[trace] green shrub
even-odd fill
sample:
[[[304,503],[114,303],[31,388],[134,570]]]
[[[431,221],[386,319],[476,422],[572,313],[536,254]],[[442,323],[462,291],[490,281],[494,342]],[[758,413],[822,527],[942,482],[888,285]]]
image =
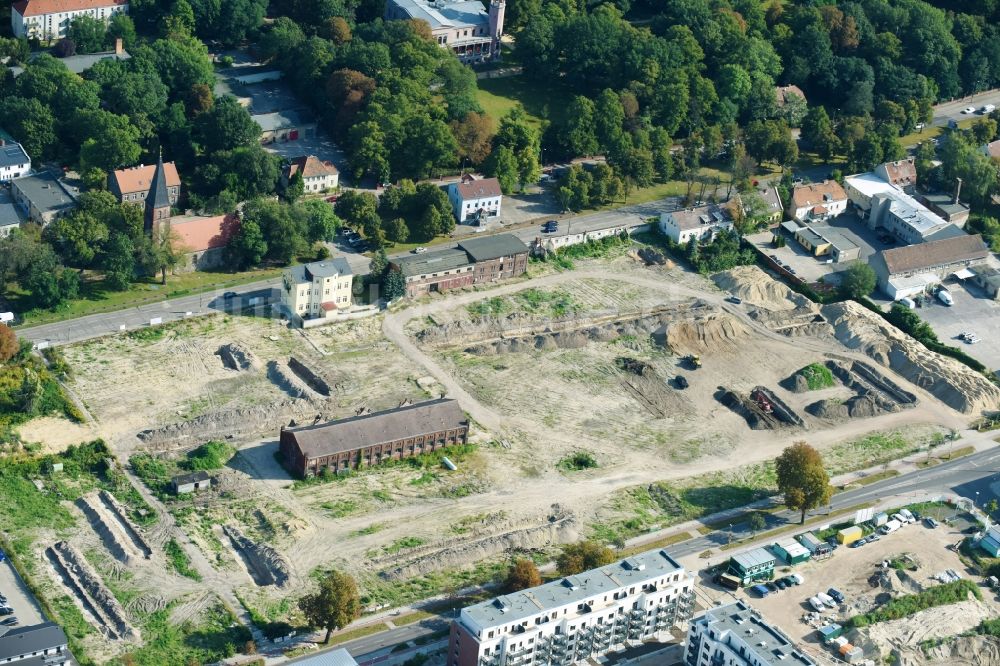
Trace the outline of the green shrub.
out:
[[[598,467],[598,463],[591,453],[584,451],[580,451],[574,453],[559,461],[557,468],[564,471],[577,471],[594,468]]]
[[[807,381],[809,390],[818,390],[835,386],[835,381],[831,370],[821,363],[814,363],[805,367],[800,371],[802,375]]]
[[[964,579],[927,589],[917,594],[903,596],[893,599],[881,607],[867,613],[850,618],[845,626],[857,628],[867,626],[871,624],[904,618],[926,609],[938,606],[955,603],[966,600],[970,592],[977,600],[982,600],[982,595],[977,585],[970,580]]]
[[[164,545],[164,551],[167,556],[168,560],[175,571],[181,575],[196,581],[201,581],[202,577],[196,570],[192,568],[190,559],[187,554],[176,540],[171,539]]]
[[[235,448],[228,443],[216,441],[210,441],[189,452],[183,467],[192,471],[204,470],[209,471],[222,468],[235,454]]]

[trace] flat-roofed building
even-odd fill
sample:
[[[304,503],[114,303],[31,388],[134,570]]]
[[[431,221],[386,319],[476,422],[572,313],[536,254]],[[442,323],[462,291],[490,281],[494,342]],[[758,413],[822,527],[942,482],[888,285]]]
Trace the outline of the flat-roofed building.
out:
[[[860,247],[836,228],[819,224],[800,226],[793,220],[782,224],[783,228],[792,234],[802,247],[816,257],[828,256],[837,263],[855,260],[860,257]]]
[[[280,433],[280,451],[287,467],[302,477],[314,476],[326,470],[335,473],[418,455],[454,445],[467,443],[469,421],[455,400],[442,398],[308,426],[285,428]]]
[[[729,572],[741,580],[742,585],[747,585],[757,580],[770,578],[776,565],[776,556],[766,548],[758,547],[732,556],[729,566]]]
[[[791,536],[773,544],[772,548],[776,555],[782,558],[786,564],[791,565],[807,561],[810,557],[811,551]]]
[[[68,213],[76,208],[78,195],[76,189],[66,184],[53,172],[43,172],[11,180],[11,193],[15,202],[24,212],[31,221],[44,225]]]
[[[988,297],[994,300],[1000,300],[1000,271],[996,267],[984,264],[979,264],[970,268],[972,282],[977,285],[985,291]]]
[[[490,0],[488,12],[482,2],[471,0],[387,0],[384,15],[385,20],[421,20],[429,26],[432,38],[442,48],[450,49],[463,63],[487,62],[500,56],[505,9],[505,0]]]
[[[639,642],[653,638],[688,620],[693,610],[694,596],[694,578],[663,549],[644,552],[611,564],[464,608],[452,623],[446,662],[448,666],[541,666],[574,664],[596,659],[630,641]]]
[[[13,628],[0,636],[0,664],[20,664],[41,657],[45,665],[60,666],[73,662],[68,646],[67,638],[63,630],[52,622],[44,622],[40,624]]]
[[[845,188],[859,215],[871,229],[882,229],[907,244],[915,244],[950,237],[964,233],[960,228],[938,215],[902,188],[893,184],[874,172],[845,177]],[[906,179],[896,173],[899,183]]]
[[[724,231],[732,231],[734,224],[732,218],[728,210],[716,204],[688,208],[661,213],[659,224],[660,231],[674,242],[680,244],[686,244],[693,238],[699,240],[711,240],[717,234]]]
[[[816,662],[797,648],[788,636],[777,627],[767,622],[759,612],[742,600],[732,604],[711,608],[690,623],[684,659],[685,666],[815,666]]]
[[[10,142],[0,139],[0,182],[5,182],[28,174],[31,169],[31,162],[30,158],[20,144],[15,142]]]

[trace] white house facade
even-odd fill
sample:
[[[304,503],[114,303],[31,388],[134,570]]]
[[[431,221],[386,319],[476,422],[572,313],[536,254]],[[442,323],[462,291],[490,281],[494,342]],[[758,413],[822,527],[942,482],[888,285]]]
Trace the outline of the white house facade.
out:
[[[732,230],[734,226],[732,218],[728,211],[715,204],[685,209],[661,213],[659,226],[661,232],[676,243],[681,244],[686,244],[693,238],[700,240],[710,240],[718,233]]]
[[[449,185],[448,194],[456,220],[460,224],[483,225],[490,221],[499,217],[502,203],[502,193],[499,181],[495,178],[475,179],[467,176],[460,182]]]
[[[0,140],[0,182],[5,182],[30,174],[31,164],[30,158],[20,144],[16,143],[6,143]]]
[[[20,0],[13,3],[11,9],[11,25],[14,36],[28,38],[34,37],[44,41],[49,41],[65,37],[73,19],[85,16],[107,22],[116,14],[129,12],[129,0]]]
[[[303,319],[312,319],[329,317],[337,312],[350,309],[352,301],[352,271],[346,260],[342,257],[292,267],[284,272],[283,279],[282,302],[289,315]]]

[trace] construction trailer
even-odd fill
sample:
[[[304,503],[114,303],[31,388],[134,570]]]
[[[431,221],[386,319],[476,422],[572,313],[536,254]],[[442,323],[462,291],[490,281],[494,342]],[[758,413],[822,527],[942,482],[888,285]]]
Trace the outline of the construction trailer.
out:
[[[863,537],[863,529],[859,526],[852,526],[840,530],[837,534],[837,541],[844,545],[848,545]]]

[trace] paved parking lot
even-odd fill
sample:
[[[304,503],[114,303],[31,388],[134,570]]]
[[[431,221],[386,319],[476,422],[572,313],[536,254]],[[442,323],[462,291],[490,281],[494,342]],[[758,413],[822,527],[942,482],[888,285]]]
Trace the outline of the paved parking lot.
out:
[[[1000,302],[989,299],[981,289],[969,283],[959,283],[953,280],[946,285],[954,300],[954,305],[950,307],[943,305],[936,299],[927,299],[927,305],[915,311],[933,328],[941,342],[958,347],[994,371],[1000,370],[1000,337],[997,333],[1000,328]],[[957,338],[960,332],[972,332],[980,338],[980,342],[972,345],[964,342]]]
[[[7,599],[7,604],[15,610],[13,616],[18,618],[20,626],[29,626],[46,621],[38,604],[34,597],[24,584],[20,577],[16,573],[9,561],[5,559],[0,565],[0,591]],[[6,631],[7,627],[0,627],[0,633]]]

